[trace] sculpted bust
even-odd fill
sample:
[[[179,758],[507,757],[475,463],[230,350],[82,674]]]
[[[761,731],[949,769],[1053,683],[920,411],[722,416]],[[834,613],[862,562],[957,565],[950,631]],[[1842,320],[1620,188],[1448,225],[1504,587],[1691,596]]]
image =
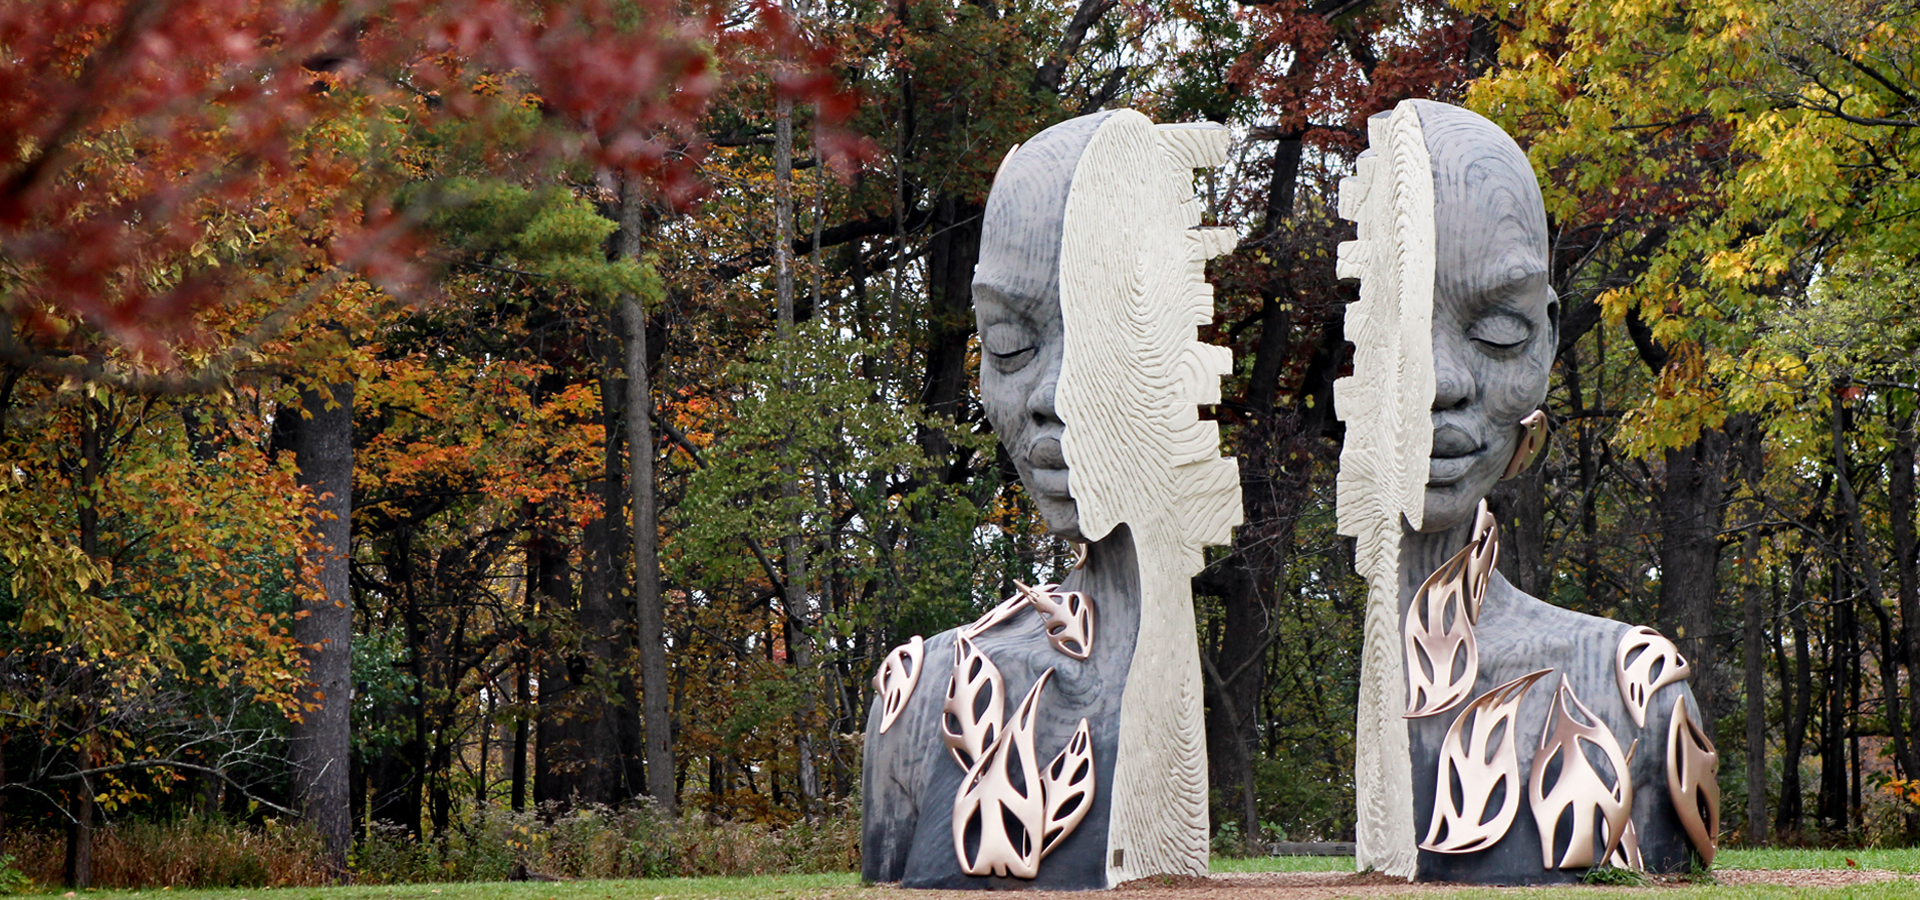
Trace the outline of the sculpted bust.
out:
[[[1051,126],[1007,155],[989,197],[974,282],[984,404],[991,423],[1053,533],[1082,544],[1083,559],[1061,584],[1022,588],[973,624],[897,647],[881,667],[864,750],[862,863],[865,880],[931,888],[1103,888],[1144,875],[1207,872],[1206,782],[1199,665],[1189,585],[1205,544],[1225,543],[1240,517],[1237,467],[1219,456],[1216,426],[1198,419],[1198,404],[1218,402],[1218,378],[1231,367],[1226,350],[1198,343],[1195,328],[1213,317],[1203,261],[1233,246],[1233,230],[1201,228],[1191,169],[1224,162],[1227,132],[1216,126],[1156,126],[1139,113],[1118,109]]]
[[[1557,302],[1550,285],[1546,217],[1534,172],[1519,147],[1494,124],[1466,109],[1410,100],[1370,123],[1371,149],[1341,191],[1341,214],[1360,223],[1360,240],[1341,246],[1341,274],[1362,279],[1362,299],[1349,310],[1347,333],[1356,346],[1355,375],[1336,385],[1336,410],[1350,425],[1339,482],[1340,530],[1357,538],[1357,563],[1370,585],[1357,760],[1359,866],[1427,880],[1512,884],[1574,880],[1604,862],[1659,872],[1687,871],[1694,853],[1710,863],[1718,824],[1717,761],[1686,679],[1690,671],[1673,644],[1653,631],[1552,606],[1519,590],[1497,571],[1498,529],[1484,502],[1496,481],[1520,472],[1546,443],[1542,403],[1556,346]]]

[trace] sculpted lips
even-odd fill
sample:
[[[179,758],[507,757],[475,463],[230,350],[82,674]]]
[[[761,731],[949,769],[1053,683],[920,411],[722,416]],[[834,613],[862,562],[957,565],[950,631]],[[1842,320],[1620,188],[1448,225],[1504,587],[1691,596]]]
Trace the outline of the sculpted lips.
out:
[[[1431,452],[1428,485],[1433,486],[1448,486],[1464,478],[1477,459],[1483,445],[1458,426],[1447,425],[1435,429]]]
[[[1060,440],[1056,437],[1042,437],[1032,443],[1027,454],[1030,472],[1030,488],[1037,494],[1055,497],[1064,497],[1068,495],[1067,481],[1068,472]]]

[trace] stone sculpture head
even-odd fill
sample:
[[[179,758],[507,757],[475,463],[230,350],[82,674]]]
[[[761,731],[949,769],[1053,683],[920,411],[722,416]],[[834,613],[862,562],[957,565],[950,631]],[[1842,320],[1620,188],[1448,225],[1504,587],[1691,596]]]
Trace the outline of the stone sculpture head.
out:
[[[1432,320],[1435,391],[1432,406],[1433,436],[1421,531],[1441,532],[1467,521],[1507,468],[1524,433],[1518,422],[1542,403],[1557,342],[1557,300],[1550,286],[1546,216],[1536,177],[1524,153],[1499,126],[1471,111],[1438,102],[1416,103],[1433,174],[1436,252]]]
[[[1179,509],[1185,525],[1167,538],[1198,548],[1202,542],[1223,543],[1240,517],[1236,467],[1219,457],[1216,425],[1198,420],[1198,404],[1218,402],[1218,378],[1232,367],[1228,351],[1198,342],[1195,327],[1212,319],[1212,290],[1204,279],[1204,261],[1233,246],[1233,230],[1200,228],[1200,210],[1192,188],[1192,169],[1223,162],[1227,132],[1218,126],[1156,126],[1140,113],[1121,109],[1073,119],[1047,129],[1009,154],[997,175],[984,215],[981,251],[973,286],[981,348],[981,391],[987,415],[1052,532],[1071,539],[1099,540],[1124,521],[1137,528]]]
[[[1063,449],[1065,425],[1055,406],[1065,339],[1058,288],[1061,228],[1074,169],[1101,117],[1086,117],[1054,125],[1010,152],[999,169],[984,215],[981,250],[972,285],[981,355],[980,387],[986,414],[1032,499],[1055,533],[1078,539],[1078,509],[1068,489],[1069,476]]]

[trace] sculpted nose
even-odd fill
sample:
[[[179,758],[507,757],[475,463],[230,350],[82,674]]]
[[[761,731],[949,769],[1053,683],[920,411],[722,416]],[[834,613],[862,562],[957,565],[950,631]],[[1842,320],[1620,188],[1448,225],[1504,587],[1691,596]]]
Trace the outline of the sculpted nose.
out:
[[[1459,361],[1456,355],[1436,348],[1434,363],[1435,369],[1435,394],[1432,405],[1434,411],[1451,410],[1463,408],[1470,402],[1474,388],[1473,374]]]
[[[1043,377],[1030,393],[1028,397],[1028,413],[1036,424],[1048,424],[1060,422],[1055,406],[1055,400],[1058,384],[1059,370],[1055,368]]]

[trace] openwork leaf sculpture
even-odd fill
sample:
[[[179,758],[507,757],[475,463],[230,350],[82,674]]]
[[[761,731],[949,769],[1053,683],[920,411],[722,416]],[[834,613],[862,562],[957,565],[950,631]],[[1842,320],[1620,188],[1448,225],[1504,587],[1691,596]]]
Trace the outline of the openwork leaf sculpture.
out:
[[[955,849],[962,870],[969,875],[1032,878],[1038,874],[1045,823],[1046,806],[1042,788],[1042,774],[1035,761],[1034,734],[1038,697],[1055,670],[1049,669],[1036,680],[1010,721],[964,777],[954,803],[953,834]]]
[[[1035,765],[1034,730],[1039,695],[1056,670],[1048,668],[1029,690],[1010,723],[1005,720],[1005,687],[1002,673],[974,641],[981,634],[1031,608],[1044,615],[1049,643],[1059,652],[1082,661],[1091,654],[1094,625],[1092,604],[1082,592],[1055,592],[1053,583],[1032,587],[1016,582],[1019,591],[956,635],[954,670],[949,680],[941,719],[942,739],[956,763],[968,772],[954,801],[953,828],[956,853],[966,874],[1036,878],[1040,861],[1070,835],[1092,807],[1095,786],[1090,724],[1083,718],[1072,738],[1044,770]],[[924,653],[917,639],[892,653],[875,681],[886,703],[894,702],[885,690],[903,677],[892,673],[911,664],[917,676],[916,654]],[[883,712],[882,733],[893,718]]]
[[[960,636],[970,639],[976,638],[988,630],[1024,611],[1031,605],[1024,591],[1017,591],[1012,595],[1004,600],[972,623],[960,630]]]
[[[1045,801],[1045,814],[1041,855],[1043,859],[1065,840],[1086,815],[1093,802],[1095,786],[1095,768],[1088,720],[1083,718],[1064,748],[1042,772],[1042,788]]]
[[[882,703],[882,718],[878,731],[883,735],[899,717],[918,682],[923,666],[925,653],[923,636],[915,635],[907,643],[893,649],[887,656],[873,679],[873,683]]]
[[[1548,722],[1530,769],[1529,802],[1540,833],[1544,868],[1586,868],[1608,857],[1623,838],[1631,817],[1632,789],[1629,765],[1631,751],[1624,753],[1607,725],[1581,702],[1563,676],[1549,707]],[[1570,815],[1571,832],[1566,849],[1555,858],[1558,824]],[[1609,773],[1598,770],[1586,748],[1597,750]],[[1603,844],[1596,846],[1596,824],[1600,827]]]
[[[1061,592],[1052,590],[1053,585],[1043,585],[1038,588],[1029,587],[1016,581],[1016,585],[1027,600],[1046,620],[1046,631],[1049,642],[1056,650],[1076,660],[1086,660],[1091,653],[1094,634],[1094,613],[1092,605],[1085,594],[1077,591]]]
[[[1715,852],[1720,821],[1719,812],[1720,790],[1717,783],[1718,757],[1713,743],[1693,718],[1682,695],[1676,697],[1673,711],[1669,721],[1666,766],[1669,793],[1676,811],[1693,845],[1705,864],[1710,865]]]
[[[956,636],[956,664],[948,685],[941,718],[943,739],[954,759],[963,769],[971,770],[1000,734],[1004,720],[1005,687],[1002,674],[992,661],[965,635]]]
[[[1478,673],[1478,648],[1473,628],[1498,556],[1497,525],[1483,500],[1476,517],[1474,540],[1425,579],[1408,608],[1403,626],[1407,678],[1409,683],[1407,718],[1431,716],[1456,706],[1470,694]]]
[[[1662,687],[1689,678],[1691,673],[1690,666],[1673,642],[1649,627],[1641,626],[1632,629],[1623,636],[1616,650],[1616,678],[1624,701],[1637,726],[1645,727],[1645,715],[1653,694]]]
[[[1497,519],[1491,512],[1486,500],[1482,499],[1477,508],[1472,538],[1467,547],[1467,573],[1472,601],[1468,611],[1470,621],[1476,624],[1481,604],[1484,599],[1489,579],[1497,564],[1499,548]]]
[[[1517,811],[1521,794],[1515,738],[1520,701],[1533,683],[1552,672],[1549,668],[1525,675],[1491,690],[1463,707],[1442,742],[1433,817],[1421,849],[1444,853],[1468,853],[1491,847],[1505,835]],[[1498,807],[1488,810],[1496,793],[1501,797]]]
[[[1608,857],[1609,863],[1616,868],[1629,869],[1636,871],[1645,871],[1644,859],[1639,844],[1637,829],[1633,822],[1629,819],[1614,850]]]
[[[1537,409],[1520,421],[1523,432],[1521,441],[1502,476],[1502,480],[1514,478],[1527,469],[1540,455],[1546,449],[1548,425],[1546,411]]]

